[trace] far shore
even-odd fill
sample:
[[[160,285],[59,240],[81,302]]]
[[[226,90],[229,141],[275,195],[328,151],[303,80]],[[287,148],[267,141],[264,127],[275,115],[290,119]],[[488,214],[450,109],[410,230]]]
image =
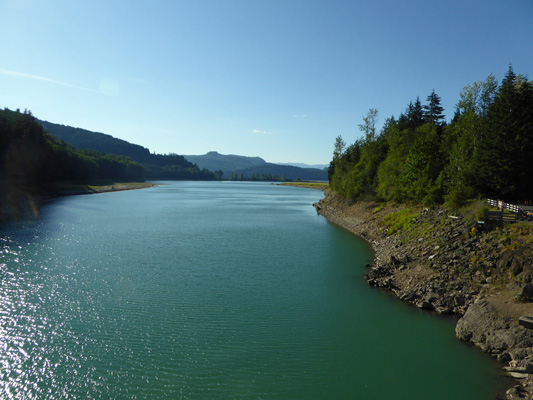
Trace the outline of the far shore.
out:
[[[324,191],[329,188],[329,182],[309,181],[299,181],[295,182],[289,182],[279,183],[279,185],[284,186],[289,186],[305,188],[320,190]]]
[[[52,188],[52,192],[61,196],[72,195],[89,194],[113,192],[119,191],[134,190],[149,188],[157,186],[157,184],[146,182],[119,182],[115,183],[111,183],[103,185],[60,185]]]
[[[43,188],[26,189],[21,187],[12,188],[4,193],[0,193],[0,222],[7,222],[19,220],[29,220],[38,218],[40,206],[45,203],[59,197],[75,195],[80,195],[102,193],[121,191],[142,189],[157,186],[157,184],[146,182],[125,182],[107,183],[100,185],[66,184],[56,184]]]

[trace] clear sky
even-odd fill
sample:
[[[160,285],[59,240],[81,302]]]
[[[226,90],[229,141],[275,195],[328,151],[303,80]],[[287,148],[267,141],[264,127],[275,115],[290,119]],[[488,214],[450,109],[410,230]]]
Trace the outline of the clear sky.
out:
[[[271,162],[330,163],[335,137],[341,135],[350,144],[361,135],[358,125],[369,108],[378,108],[381,124],[387,117],[399,115],[418,95],[423,104],[433,88],[441,98],[448,121],[452,116],[461,88],[492,73],[500,80],[512,63],[515,72],[533,77],[533,0],[462,0],[458,1],[398,0],[85,0],[0,0],[0,108],[30,110],[39,119],[101,132],[147,147],[155,153],[202,154],[216,149],[219,153],[259,156]]]

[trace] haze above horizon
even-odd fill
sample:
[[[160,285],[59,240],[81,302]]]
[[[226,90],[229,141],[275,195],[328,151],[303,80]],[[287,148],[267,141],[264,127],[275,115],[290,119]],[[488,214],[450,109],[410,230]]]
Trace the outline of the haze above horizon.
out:
[[[0,0],[0,33],[4,38],[0,63],[0,108],[28,109],[39,119],[108,134],[148,148],[155,153],[202,154],[215,150],[221,153],[261,157],[271,163],[298,162],[310,164],[328,164],[332,155],[335,136],[342,135],[346,142],[353,143],[361,134],[358,127],[369,108],[378,109],[381,123],[390,116],[398,116],[418,95],[423,104],[433,89],[441,97],[447,120],[451,119],[462,88],[493,73],[500,82],[510,63],[517,74],[530,74],[533,70],[533,2],[529,0],[460,2],[394,1],[240,0],[158,1],[154,2],[38,0]]]

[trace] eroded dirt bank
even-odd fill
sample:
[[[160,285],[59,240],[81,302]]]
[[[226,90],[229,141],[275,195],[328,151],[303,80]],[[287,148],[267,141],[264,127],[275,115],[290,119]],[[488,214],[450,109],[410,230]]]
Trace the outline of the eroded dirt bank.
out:
[[[400,299],[420,308],[441,314],[452,314],[457,317],[456,334],[459,339],[470,342],[502,362],[503,372],[515,378],[514,385],[500,398],[509,399],[533,399],[533,330],[519,324],[519,317],[533,314],[533,287],[531,283],[533,275],[533,228],[526,225],[485,233],[472,231],[472,225],[465,216],[452,214],[444,209],[404,208],[388,205],[382,208],[373,203],[349,203],[326,190],[326,197],[315,205],[316,211],[332,222],[361,237],[371,243],[375,252],[374,264],[368,266],[365,277],[370,285],[391,291]],[[409,227],[390,234],[397,228],[383,222],[386,216],[402,211],[408,217]]]

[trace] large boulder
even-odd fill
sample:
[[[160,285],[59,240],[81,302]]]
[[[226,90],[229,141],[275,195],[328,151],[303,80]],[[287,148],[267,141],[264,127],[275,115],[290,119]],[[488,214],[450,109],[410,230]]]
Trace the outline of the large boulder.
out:
[[[533,284],[529,283],[526,283],[522,289],[521,293],[514,299],[520,302],[533,302]]]
[[[510,318],[501,316],[487,299],[482,299],[470,305],[465,314],[457,323],[455,331],[457,337],[462,340],[469,341],[480,347],[484,351],[496,355],[501,354],[515,348],[523,348],[533,346],[533,335],[532,331],[511,322]]]

